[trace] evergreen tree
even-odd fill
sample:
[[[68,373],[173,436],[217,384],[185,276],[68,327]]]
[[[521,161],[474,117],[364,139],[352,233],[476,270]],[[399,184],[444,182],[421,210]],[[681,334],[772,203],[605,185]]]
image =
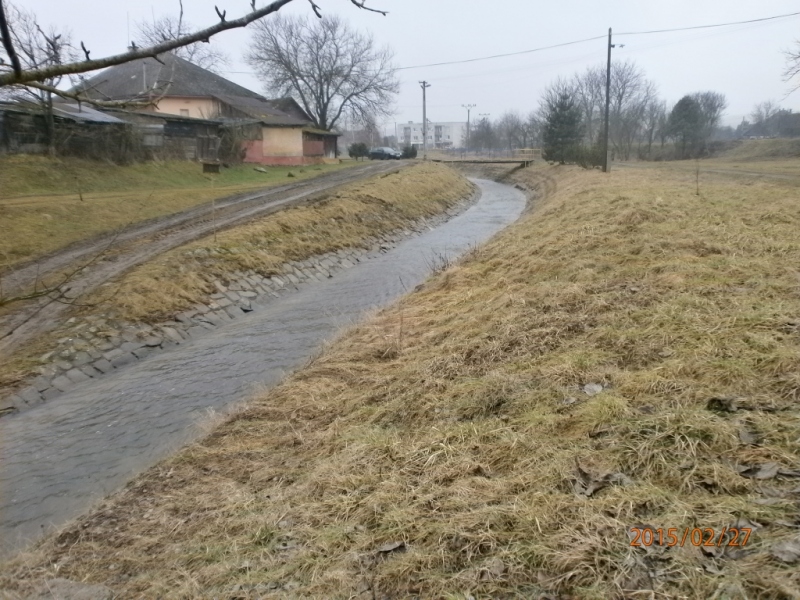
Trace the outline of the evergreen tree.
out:
[[[686,95],[672,108],[667,124],[667,134],[675,140],[678,158],[689,158],[698,151],[703,141],[704,119],[702,108],[699,102],[691,96]]]
[[[547,104],[543,137],[543,155],[546,160],[559,162],[563,164],[569,160],[574,160],[581,143],[583,136],[582,113],[580,108],[572,95],[563,91]]]

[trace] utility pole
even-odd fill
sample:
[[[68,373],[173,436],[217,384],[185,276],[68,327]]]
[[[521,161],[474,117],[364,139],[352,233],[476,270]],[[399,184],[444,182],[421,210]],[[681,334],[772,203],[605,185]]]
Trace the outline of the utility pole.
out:
[[[469,151],[470,145],[470,114],[471,108],[477,107],[475,104],[467,104],[461,106],[467,109],[468,114],[467,129],[467,139],[466,141],[467,151]]]
[[[612,33],[612,29],[609,28],[608,38],[607,61],[606,95],[604,133],[604,147],[603,168],[603,172],[609,172],[609,129],[610,107],[610,92],[611,70]]]
[[[609,155],[609,135],[610,113],[610,97],[611,75],[611,49],[618,46],[612,43],[612,29],[609,27],[608,40],[607,64],[606,93],[604,135],[604,147],[603,172],[610,172]],[[624,44],[619,44],[620,48],[624,47]]]
[[[426,81],[421,81],[420,84],[422,88],[423,96],[423,160],[427,160],[427,125],[426,102],[426,89],[431,85]]]

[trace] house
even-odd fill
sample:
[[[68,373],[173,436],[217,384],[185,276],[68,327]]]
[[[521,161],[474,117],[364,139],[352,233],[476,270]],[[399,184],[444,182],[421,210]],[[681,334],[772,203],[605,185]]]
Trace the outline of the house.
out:
[[[271,165],[292,165],[313,164],[336,158],[338,133],[316,129],[306,112],[291,97],[271,101],[252,91],[170,53],[164,53],[158,59],[147,58],[111,67],[76,86],[72,91],[100,100],[144,100],[152,103],[146,110],[153,113],[216,122],[236,132],[243,151],[243,159],[247,162]]]

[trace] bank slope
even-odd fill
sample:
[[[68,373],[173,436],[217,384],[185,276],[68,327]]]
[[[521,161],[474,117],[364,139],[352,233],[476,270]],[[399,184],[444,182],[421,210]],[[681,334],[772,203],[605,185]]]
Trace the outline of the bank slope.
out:
[[[800,211],[793,188],[774,183],[708,182],[696,197],[693,177],[657,169],[611,174],[554,168],[517,173],[518,180],[551,193],[523,220],[395,306],[344,335],[311,364],[214,431],[209,438],[145,474],[101,508],[7,569],[2,584],[23,590],[28,582],[54,576],[109,585],[123,597],[472,598],[563,597],[780,598],[798,595],[800,353]],[[745,546],[680,547],[631,546],[631,528],[713,529],[717,533],[732,526],[753,530]]]

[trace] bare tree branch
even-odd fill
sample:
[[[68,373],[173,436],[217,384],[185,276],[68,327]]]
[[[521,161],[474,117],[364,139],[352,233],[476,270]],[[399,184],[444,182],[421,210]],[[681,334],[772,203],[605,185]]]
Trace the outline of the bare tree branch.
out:
[[[20,76],[22,75],[22,66],[13,44],[9,25],[5,13],[4,3],[0,0],[0,34],[2,37],[3,45],[11,63],[15,75]]]
[[[65,75],[83,73],[121,64],[143,58],[151,57],[195,43],[207,41],[213,36],[224,31],[243,27],[276,12],[294,0],[274,0],[265,7],[252,11],[240,18],[233,20],[222,20],[214,25],[176,39],[170,40],[144,48],[132,49],[124,53],[100,59],[72,62],[38,68],[22,69],[0,74],[0,86],[4,86],[45,80]],[[382,14],[387,13],[365,6],[365,1],[351,0],[354,5],[361,9]],[[218,13],[220,18],[224,19],[226,12]],[[9,55],[10,60],[14,54],[13,46]],[[7,38],[4,34],[3,39],[5,45]],[[253,1],[251,7],[255,6]]]

